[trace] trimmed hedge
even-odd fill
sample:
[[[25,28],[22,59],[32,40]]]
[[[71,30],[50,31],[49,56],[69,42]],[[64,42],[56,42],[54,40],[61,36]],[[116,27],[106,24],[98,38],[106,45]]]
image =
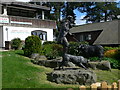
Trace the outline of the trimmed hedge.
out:
[[[25,46],[24,51],[24,55],[29,57],[32,53],[37,53],[41,54],[41,41],[39,37],[37,36],[31,35],[33,36],[28,36],[25,40]]]
[[[22,46],[21,42],[22,42],[20,38],[15,38],[11,40],[11,48],[16,50],[21,48]]]

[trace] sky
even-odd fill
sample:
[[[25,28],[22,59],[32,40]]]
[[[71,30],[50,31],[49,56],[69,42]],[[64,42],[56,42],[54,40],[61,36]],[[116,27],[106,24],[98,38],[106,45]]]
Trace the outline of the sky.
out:
[[[85,15],[85,13],[81,13],[77,10],[74,10],[74,12],[76,15],[76,20],[75,21],[76,25],[82,25],[86,23],[86,22],[87,21],[83,20],[80,19],[84,19],[83,18]],[[15,1],[25,2],[29,2],[31,0],[17,0]],[[116,2],[119,2],[120,0],[116,0]],[[56,1],[57,1],[58,0],[56,0]],[[90,0],[88,0],[88,1],[89,1]]]

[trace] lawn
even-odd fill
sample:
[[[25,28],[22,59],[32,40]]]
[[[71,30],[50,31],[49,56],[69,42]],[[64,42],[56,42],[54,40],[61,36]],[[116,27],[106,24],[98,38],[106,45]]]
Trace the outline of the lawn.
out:
[[[21,50],[17,51],[9,51],[0,53],[0,56],[2,56],[2,87],[5,88],[67,88],[71,87],[73,88],[77,88],[80,86],[78,85],[68,85],[58,84],[51,82],[50,83],[47,79],[46,73],[48,73],[52,71],[52,69],[51,68],[47,68],[43,66],[40,66],[32,64],[29,58],[23,56],[23,51]],[[119,74],[120,70],[114,69],[113,68],[111,72],[109,71],[95,70],[96,73],[98,77],[98,80],[99,82],[104,81],[108,81],[106,82],[111,83],[119,80],[117,79],[120,79]]]

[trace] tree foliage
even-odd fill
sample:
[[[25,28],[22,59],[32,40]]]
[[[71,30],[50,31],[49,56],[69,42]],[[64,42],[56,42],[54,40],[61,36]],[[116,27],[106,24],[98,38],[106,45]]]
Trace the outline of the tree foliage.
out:
[[[83,13],[84,12],[86,12],[86,16],[83,18],[87,20],[87,22],[93,22],[91,23],[97,22],[110,20],[109,21],[116,19],[118,19],[118,17],[117,17],[120,13],[120,9],[118,6],[117,8],[117,3],[115,2],[83,2],[81,6],[82,7],[78,7],[78,10]]]

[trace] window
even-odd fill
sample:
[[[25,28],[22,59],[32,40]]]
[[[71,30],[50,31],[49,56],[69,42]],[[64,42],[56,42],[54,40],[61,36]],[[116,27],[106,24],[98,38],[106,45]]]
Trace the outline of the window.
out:
[[[85,41],[93,39],[91,38],[91,34],[81,34],[80,37],[80,41]]]
[[[30,17],[33,17],[31,18],[35,17],[36,14],[35,11],[32,11],[23,9],[13,8],[9,7],[8,9],[7,7],[8,13],[8,15],[15,16]]]
[[[36,35],[42,40],[47,40],[47,32],[39,30],[36,30],[31,32],[32,35]]]
[[[30,34],[33,35],[37,35],[37,32],[34,32],[34,31]]]
[[[91,34],[88,35],[88,40],[91,40]]]
[[[80,38],[80,42],[83,41],[84,41],[84,37],[81,33]]]
[[[39,37],[42,41],[43,39],[43,34],[41,34],[43,33],[39,34]]]
[[[47,40],[47,33],[45,31],[43,34],[43,40]]]

